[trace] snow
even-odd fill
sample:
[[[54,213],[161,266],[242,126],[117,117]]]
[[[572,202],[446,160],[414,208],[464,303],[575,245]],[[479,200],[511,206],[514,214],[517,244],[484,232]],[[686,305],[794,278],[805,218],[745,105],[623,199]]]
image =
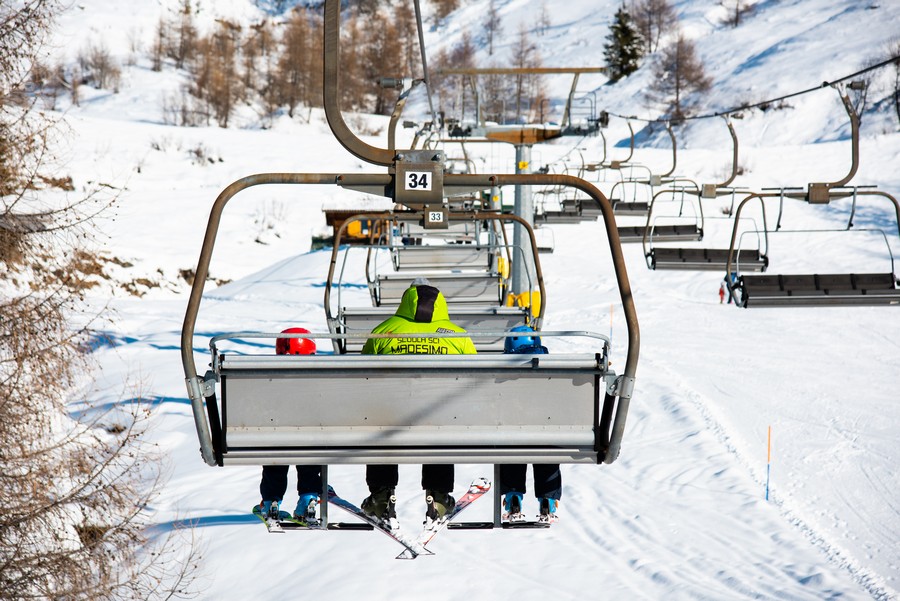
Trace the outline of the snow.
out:
[[[236,128],[177,128],[163,123],[160,97],[178,88],[183,76],[169,69],[155,74],[140,56],[135,66],[125,67],[119,93],[84,90],[81,106],[61,107],[74,133],[66,166],[80,188],[95,180],[122,188],[113,217],[103,221],[102,253],[133,265],[109,268],[118,281],[149,280],[140,298],[110,287],[93,297],[112,342],[94,351],[101,369],[83,400],[97,404],[118,402],[126,389],[154,401],[151,436],[167,456],[171,478],[151,511],[161,530],[189,522],[204,547],[202,599],[231,600],[318,597],[345,599],[629,599],[891,599],[900,597],[900,460],[898,392],[900,388],[900,318],[895,307],[807,308],[739,310],[717,301],[721,273],[649,271],[638,244],[624,248],[641,331],[641,357],[621,455],[611,466],[563,465],[564,490],[559,523],[549,530],[443,532],[430,546],[437,556],[396,562],[400,546],[371,532],[296,532],[270,537],[248,511],[258,500],[258,467],[211,468],[202,463],[180,362],[180,335],[188,288],[178,273],[195,267],[212,201],[234,179],[257,172],[378,172],[351,156],[334,140],[317,111],[310,123],[283,119],[264,130],[245,117]],[[194,345],[198,368],[210,336],[236,330],[274,331],[293,325],[324,332],[323,289],[330,255],[309,250],[312,235],[324,227],[323,207],[384,206],[384,201],[329,187],[257,187],[234,197],[225,213],[209,273],[226,284],[206,287]],[[895,35],[900,3],[833,0],[766,2],[736,30],[721,25],[721,9],[700,0],[679,0],[675,6],[716,84],[702,105],[708,113],[817,86],[857,71]],[[849,126],[836,92],[827,88],[791,99],[787,110],[747,111],[736,125],[744,174],[734,184],[753,188],[835,181],[850,170]],[[547,287],[547,329],[585,329],[612,334],[614,370],[623,367],[626,331],[602,224],[554,225],[555,253],[541,256]],[[88,39],[101,40],[124,61],[134,31],[146,48],[159,18],[178,2],[83,0],[63,16],[55,53],[71,62]],[[773,235],[771,254],[774,273],[820,268],[887,270],[891,264],[884,243],[868,235],[830,233]],[[569,0],[560,12],[548,1],[553,27],[535,40],[547,66],[597,66],[617,0]],[[891,195],[900,192],[900,133],[889,106],[883,105],[863,120],[860,169],[852,184],[876,184]],[[704,119],[678,129],[678,173],[702,183],[719,181],[730,171],[731,143],[721,119]],[[646,67],[612,88],[586,76],[579,85],[611,113],[656,118],[662,110],[642,97],[651,71]],[[824,208],[789,202],[784,215],[785,229],[842,229],[850,215],[847,201]],[[487,0],[468,3],[448,24],[426,32],[431,56],[467,29],[477,33]],[[533,163],[549,164],[565,155],[597,162],[603,153],[600,138],[565,140],[533,148]],[[398,512],[403,523],[415,528],[424,509],[418,466],[401,466]],[[900,256],[896,217],[887,203],[859,200],[857,226],[885,229],[894,256]],[[513,46],[519,22],[532,22],[537,2],[499,2],[504,28],[499,54]],[[363,466],[332,466],[329,479],[341,495],[357,503],[366,495]],[[668,138],[658,133],[635,150],[635,160],[657,172],[672,164]],[[202,18],[259,19],[263,13],[248,0],[203,3]],[[508,171],[514,160],[512,147],[473,147],[480,172]],[[613,117],[606,134],[610,159],[628,151],[626,121]],[[476,476],[491,476],[489,466],[459,465],[456,494]],[[708,219],[709,245],[727,244],[731,224]],[[572,81],[561,75],[547,80],[556,106],[563,102]],[[490,519],[491,503],[482,499],[465,513],[470,519]],[[347,282],[363,284],[362,262],[357,260]],[[349,291],[347,302],[368,303],[365,290]],[[771,474],[767,479],[767,434],[772,427]],[[731,201],[722,198],[706,208],[708,218]],[[536,502],[526,494],[526,511],[536,511]],[[383,146],[383,133],[366,141]],[[384,131],[387,119],[371,118]],[[887,68],[874,78],[886,82]]]

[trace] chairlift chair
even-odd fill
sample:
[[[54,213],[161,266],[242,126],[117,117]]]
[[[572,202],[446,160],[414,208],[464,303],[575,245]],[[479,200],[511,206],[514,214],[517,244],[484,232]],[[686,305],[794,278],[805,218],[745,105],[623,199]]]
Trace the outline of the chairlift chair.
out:
[[[618,230],[622,243],[642,243],[646,246],[649,242],[665,242],[691,240],[701,240],[703,236],[703,215],[699,200],[695,205],[693,197],[683,188],[667,188],[656,193],[651,200],[650,209],[646,215],[646,221],[644,225],[634,226],[619,226]],[[679,207],[677,214],[672,216],[653,215],[653,210],[661,204],[677,203]],[[684,217],[685,207],[691,207],[692,216]],[[671,195],[672,199],[662,200],[667,196]]]
[[[385,149],[368,145],[351,132],[338,108],[339,1],[325,0],[324,100],[326,117],[337,140],[355,157],[391,169],[386,173],[263,173],[240,178],[223,190],[212,206],[182,327],[181,359],[203,459],[209,465],[432,463],[611,463],[618,457],[634,387],[640,340],[636,311],[611,206],[605,196],[590,183],[568,176],[539,174],[445,175],[441,152]],[[584,192],[601,209],[627,330],[623,374],[617,375],[610,366],[610,339],[592,332],[540,332],[546,338],[575,336],[581,340],[581,352],[544,355],[483,354],[471,355],[369,355],[349,354],[289,355],[249,352],[243,340],[282,337],[286,334],[251,332],[218,333],[209,340],[210,368],[201,376],[195,364],[195,330],[222,214],[229,201],[248,187],[272,185],[337,185],[347,189],[386,196],[416,213],[426,229],[448,228],[454,216],[446,199],[463,194],[508,186],[564,185]],[[372,337],[456,337],[470,334],[431,333],[427,334],[368,334]],[[313,333],[300,336],[327,339],[352,337],[356,334]],[[510,332],[490,332],[484,336],[508,337]],[[536,248],[533,229],[528,228],[532,249]],[[410,185],[410,181],[421,183],[427,175],[428,186]]]
[[[729,254],[729,248],[692,246],[686,247],[657,246],[653,243],[663,241],[659,238],[648,236],[643,239],[645,258],[649,269],[704,271],[721,271],[725,270]],[[768,266],[768,259],[761,235],[757,236],[755,245],[751,248],[741,246],[735,258],[739,270],[745,272],[765,271]],[[701,221],[701,234],[707,219],[729,219],[731,218],[707,216],[703,211],[704,196],[701,191],[697,200],[697,205]],[[733,188],[730,193],[736,193]],[[697,241],[702,240],[702,234]],[[753,230],[757,231],[754,223]],[[678,242],[685,242],[682,238]],[[690,191],[696,194],[696,190]]]
[[[778,226],[770,231],[766,225],[764,201],[777,199],[782,209],[785,199],[795,199],[810,202],[810,192],[787,191],[755,193],[747,197],[738,205],[725,272],[728,291],[738,306],[746,308],[802,306],[865,306],[900,305],[900,290],[888,233],[881,229],[851,229],[857,199],[870,196],[885,198],[893,205],[897,228],[896,233],[900,238],[900,205],[894,197],[882,191],[855,188],[830,188],[828,192],[829,200],[852,197],[853,204],[848,225],[844,228],[825,230],[805,230],[810,234],[825,232],[867,232],[875,233],[885,243],[888,267],[885,271],[808,273],[798,274],[748,274],[740,271],[736,258],[739,251],[738,219],[746,204],[754,200],[759,201],[763,211],[764,236],[768,247],[768,237],[786,233],[804,232],[804,230],[787,230],[779,228],[782,213],[779,209]],[[819,199],[811,204],[820,204]],[[890,238],[895,239],[892,231]]]

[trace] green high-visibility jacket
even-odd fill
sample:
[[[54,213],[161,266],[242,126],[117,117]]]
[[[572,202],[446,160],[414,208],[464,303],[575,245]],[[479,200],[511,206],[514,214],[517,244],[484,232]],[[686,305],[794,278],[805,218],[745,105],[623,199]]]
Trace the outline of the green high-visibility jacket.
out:
[[[465,330],[450,321],[446,300],[441,292],[432,286],[420,285],[411,287],[405,291],[395,315],[387,319],[373,329],[371,333],[416,333],[465,332]],[[476,354],[475,346],[469,337],[451,338],[427,337],[429,338],[384,338],[367,340],[362,350],[362,354]]]

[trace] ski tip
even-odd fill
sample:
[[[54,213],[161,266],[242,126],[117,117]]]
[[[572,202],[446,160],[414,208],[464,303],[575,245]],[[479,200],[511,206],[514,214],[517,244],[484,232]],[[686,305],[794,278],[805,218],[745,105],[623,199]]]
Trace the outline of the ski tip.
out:
[[[470,485],[468,491],[470,493],[485,493],[491,489],[491,482],[485,478],[476,478]]]
[[[421,545],[419,549],[413,550],[408,548],[403,551],[398,555],[394,558],[397,559],[410,560],[415,559],[420,556],[426,556],[435,555],[435,553],[422,546]]]

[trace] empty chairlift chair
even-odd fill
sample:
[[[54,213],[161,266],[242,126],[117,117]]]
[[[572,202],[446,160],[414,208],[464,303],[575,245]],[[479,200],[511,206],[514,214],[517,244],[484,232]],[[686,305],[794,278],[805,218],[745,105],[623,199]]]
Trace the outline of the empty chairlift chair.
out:
[[[831,200],[853,196],[854,208],[857,198],[870,197],[879,197],[887,199],[893,207],[896,227],[889,232],[879,230],[842,228],[838,230],[824,230],[825,233],[838,232],[843,237],[859,233],[871,234],[876,239],[884,242],[887,256],[884,271],[875,271],[835,273],[761,274],[744,273],[737,267],[735,243],[737,232],[733,232],[729,258],[726,267],[726,280],[729,284],[729,290],[739,306],[747,308],[801,306],[900,305],[900,294],[889,237],[896,242],[900,236],[900,204],[891,196],[880,191],[836,188],[829,191]],[[736,215],[736,225],[745,204],[752,200],[758,200],[764,206],[764,200],[779,199],[782,203],[786,198],[808,201],[808,194],[802,192],[754,193],[740,203]],[[764,231],[766,237],[787,233],[798,233],[798,230]],[[810,233],[822,233],[821,229]]]

